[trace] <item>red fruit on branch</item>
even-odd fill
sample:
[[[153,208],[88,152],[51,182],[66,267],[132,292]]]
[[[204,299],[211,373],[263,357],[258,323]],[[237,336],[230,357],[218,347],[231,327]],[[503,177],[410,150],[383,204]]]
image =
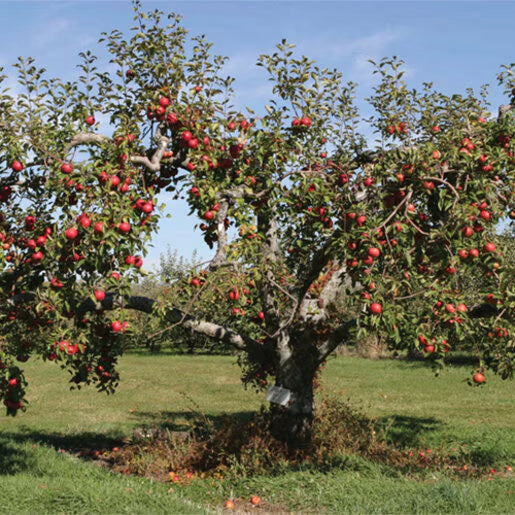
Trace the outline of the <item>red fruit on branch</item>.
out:
[[[76,239],[78,235],[78,231],[76,228],[72,227],[73,228],[70,228],[65,231],[65,235],[67,239],[72,240]]]
[[[122,330],[123,326],[121,322],[117,320],[111,322],[110,326],[112,331],[115,332],[119,332]]]
[[[130,232],[131,228],[131,227],[130,223],[126,222],[122,222],[118,224],[118,230],[123,234],[127,234]]]
[[[19,161],[16,160],[12,162],[11,166],[12,170],[16,172],[20,172],[24,169],[23,164]]]
[[[104,300],[106,295],[104,291],[102,290],[94,290],[94,295],[96,300],[100,302]]]
[[[73,170],[73,166],[71,164],[67,163],[63,163],[61,166],[61,171],[66,174],[70,174]]]

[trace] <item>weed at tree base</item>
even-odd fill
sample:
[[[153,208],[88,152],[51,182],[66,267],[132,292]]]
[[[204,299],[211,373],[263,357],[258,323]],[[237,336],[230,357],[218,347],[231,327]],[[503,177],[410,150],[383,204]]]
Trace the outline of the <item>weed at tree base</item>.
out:
[[[320,405],[313,426],[313,440],[305,449],[292,451],[282,442],[273,437],[269,430],[272,415],[264,407],[249,420],[239,420],[229,416],[223,416],[215,423],[201,416],[193,423],[189,431],[172,431],[153,428],[137,433],[122,446],[93,457],[99,459],[115,472],[149,477],[159,481],[170,481],[188,485],[197,478],[238,478],[259,475],[275,475],[289,471],[302,470],[330,471],[335,468],[357,470],[364,473],[375,464],[381,467],[385,475],[396,477],[403,476],[421,480],[436,472],[458,478],[492,477],[494,471],[473,462],[473,454],[464,446],[457,446],[451,449],[419,449],[388,442],[386,429],[373,418],[369,418],[339,399],[326,398]]]

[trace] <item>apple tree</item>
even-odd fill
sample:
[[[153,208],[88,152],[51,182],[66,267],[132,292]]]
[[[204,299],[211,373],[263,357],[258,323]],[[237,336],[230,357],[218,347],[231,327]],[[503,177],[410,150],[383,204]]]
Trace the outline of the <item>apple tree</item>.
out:
[[[374,113],[364,121],[355,103],[356,84],[343,82],[341,71],[327,69],[294,53],[293,45],[281,41],[273,55],[261,55],[258,64],[273,82],[273,96],[260,113],[237,110],[233,104],[234,81],[223,73],[226,59],[215,54],[204,36],[189,38],[178,15],[142,12],[139,2],[134,4],[136,26],[128,36],[116,30],[101,37],[111,57],[110,71],[101,71],[92,52],[81,53],[77,80],[52,79],[29,58],[15,64],[22,93],[1,92],[0,151],[0,395],[10,415],[26,408],[23,362],[36,355],[70,370],[72,386],[90,384],[111,393],[119,381],[116,364],[131,330],[126,318],[132,308],[158,318],[164,330],[177,326],[240,349],[243,382],[261,389],[273,384],[288,391],[287,405],[273,404],[273,430],[294,445],[308,441],[314,411],[313,380],[327,357],[341,344],[371,332],[384,335],[391,347],[421,349],[436,365],[469,338],[479,358],[474,380],[482,383],[487,367],[507,378],[513,373],[513,270],[505,266],[503,240],[496,236],[496,227],[514,216],[513,194],[515,77],[512,66],[505,66],[497,78],[509,101],[494,114],[489,113],[486,92],[446,95],[426,84],[418,91],[405,85],[401,61],[395,58],[372,63],[378,82],[369,100]],[[168,287],[174,293],[154,299],[131,296],[131,286],[141,275],[145,250],[165,211],[173,214],[179,197],[185,198],[214,257]],[[464,277],[473,275],[485,278],[472,300],[459,288]]]

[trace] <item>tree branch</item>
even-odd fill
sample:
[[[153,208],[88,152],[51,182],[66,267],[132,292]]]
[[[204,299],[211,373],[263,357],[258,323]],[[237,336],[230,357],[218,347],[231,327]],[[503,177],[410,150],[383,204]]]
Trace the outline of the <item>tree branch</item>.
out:
[[[225,223],[230,206],[236,198],[245,198],[245,186],[240,186],[217,194],[216,198],[220,202],[220,207],[217,213],[216,219],[218,240],[217,241],[217,250],[215,256],[208,266],[209,271],[225,266],[229,266],[226,261],[227,255],[227,247],[228,243],[227,230]]]
[[[160,170],[161,166],[161,160],[165,151],[167,147],[170,142],[169,138],[161,134],[159,129],[156,134],[155,139],[157,143],[157,148],[156,150],[150,159],[146,156],[131,156],[130,161],[133,163],[145,166],[148,170],[156,172]]]
[[[351,331],[356,325],[356,319],[352,319],[345,322],[338,327],[332,332],[330,336],[322,345],[318,347],[319,361],[323,361],[325,359],[341,344],[349,339],[351,335]]]
[[[498,121],[500,121],[504,119],[506,115],[510,110],[514,109],[514,106],[511,104],[502,104],[504,105],[500,105],[498,111]]]
[[[177,322],[181,321],[181,326],[192,331],[209,337],[221,342],[230,344],[237,349],[251,354],[253,358],[259,359],[264,353],[263,345],[253,339],[242,335],[230,328],[210,322],[199,320],[177,308],[172,308],[168,311],[167,316]],[[131,309],[152,314],[157,303],[156,299],[140,296],[115,296],[108,292],[103,301],[97,302],[90,298],[83,301],[76,309],[76,319],[79,324],[88,312],[99,310],[111,310],[117,308]],[[36,296],[34,292],[27,292],[13,296],[6,303],[16,305],[26,303],[35,300]]]
[[[63,153],[66,157],[71,150],[71,149],[78,146],[88,144],[93,144],[100,145],[107,140],[106,136],[101,134],[87,133],[80,133],[75,135],[65,147]]]

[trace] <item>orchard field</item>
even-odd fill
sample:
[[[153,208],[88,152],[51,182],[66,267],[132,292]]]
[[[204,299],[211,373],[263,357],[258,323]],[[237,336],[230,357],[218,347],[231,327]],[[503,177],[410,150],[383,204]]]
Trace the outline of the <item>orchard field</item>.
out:
[[[438,57],[413,65],[369,45],[359,53],[370,71],[352,79],[353,62],[328,64],[329,50],[310,58],[285,35],[252,48],[254,68],[269,86],[263,97],[241,85],[227,70],[240,68],[241,55],[224,56],[207,32],[179,13],[147,10],[147,2],[132,0],[95,36],[82,37],[75,62],[61,55],[55,72],[28,53],[4,69],[0,52],[0,403],[8,417],[0,417],[0,513],[258,513],[515,513],[515,404],[510,383],[515,367],[514,281],[515,63],[496,49],[497,69],[474,62],[473,82],[465,80],[453,57],[447,85],[422,72]],[[170,253],[152,280],[150,250],[168,229],[183,254],[188,232],[199,235],[211,257],[187,261]],[[363,360],[348,353],[376,343],[381,360]],[[494,34],[495,47],[513,48]],[[363,45],[362,33],[346,50]]]
[[[243,390],[234,356],[186,356],[162,354],[151,355],[132,352],[122,358],[120,365],[122,380],[118,391],[110,397],[89,388],[70,392],[66,372],[60,372],[53,363],[27,362],[27,373],[32,379],[29,395],[30,409],[16,418],[0,419],[0,504],[2,513],[206,513],[222,511],[225,500],[234,498],[237,510],[249,510],[251,495],[259,495],[262,503],[252,513],[273,511],[391,513],[512,513],[515,509],[515,478],[509,468],[515,461],[515,404],[510,383],[489,376],[485,385],[471,388],[464,380],[472,364],[450,365],[436,379],[430,367],[421,361],[369,360],[353,357],[337,357],[329,360],[322,376],[317,398],[336,396],[370,416],[385,433],[388,443],[400,449],[413,449],[415,462],[422,451],[427,457],[460,450],[463,461],[475,474],[433,468],[423,469],[415,473],[350,452],[324,467],[289,462],[279,471],[255,475],[236,465],[221,476],[200,478],[194,470],[190,480],[181,472],[176,482],[113,473],[90,457],[95,450],[112,457],[114,447],[123,449],[128,437],[150,428],[186,431],[200,418],[218,424],[224,412],[235,418],[248,418],[264,400],[264,394]],[[165,478],[171,470],[162,470]]]

